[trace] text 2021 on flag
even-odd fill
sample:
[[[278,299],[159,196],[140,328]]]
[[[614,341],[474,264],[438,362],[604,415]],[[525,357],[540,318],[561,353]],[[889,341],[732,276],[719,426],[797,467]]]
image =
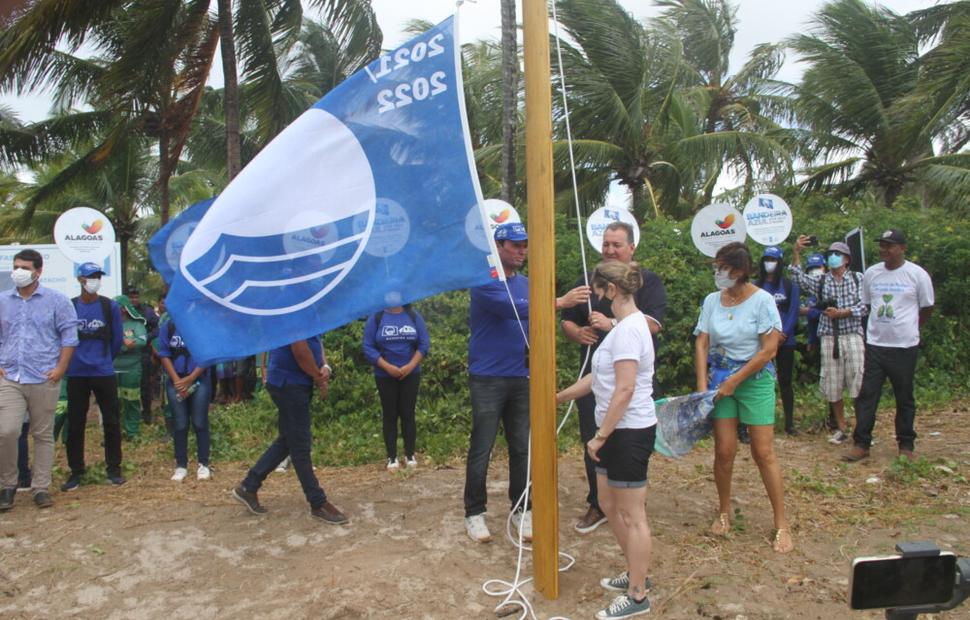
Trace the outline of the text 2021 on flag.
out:
[[[204,364],[263,351],[335,328],[375,311],[450,290],[489,282],[489,242],[482,227],[481,200],[464,114],[460,66],[452,17],[435,27],[380,58],[339,85],[276,137],[217,198],[183,247],[180,267],[167,300],[169,309],[194,356]]]

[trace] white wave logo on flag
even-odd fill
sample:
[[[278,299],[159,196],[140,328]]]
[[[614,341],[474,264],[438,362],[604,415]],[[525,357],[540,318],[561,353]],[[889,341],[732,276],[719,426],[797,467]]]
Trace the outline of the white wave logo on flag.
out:
[[[353,133],[342,122],[324,110],[311,107],[275,139],[239,175],[217,199],[185,245],[181,258],[180,272],[199,292],[222,306],[246,314],[267,316],[291,313],[314,304],[340,283],[361,257],[373,228],[376,200],[375,183],[367,157]],[[267,205],[285,206],[273,209]]]

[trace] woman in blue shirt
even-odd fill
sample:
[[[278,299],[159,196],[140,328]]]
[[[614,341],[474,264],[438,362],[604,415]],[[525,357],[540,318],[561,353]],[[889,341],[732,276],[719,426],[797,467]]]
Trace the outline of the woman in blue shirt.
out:
[[[783,255],[781,248],[774,246],[770,246],[765,249],[759,264],[759,277],[754,284],[773,296],[782,324],[783,340],[779,346],[776,358],[778,380],[785,418],[785,432],[789,435],[796,435],[793,416],[794,396],[792,381],[794,365],[795,338],[800,308],[800,290],[797,284],[783,275],[781,266]]]
[[[173,415],[173,438],[176,466],[172,481],[181,482],[187,475],[188,428],[190,420],[196,435],[198,464],[197,479],[208,480],[211,476],[209,465],[210,439],[208,412],[212,391],[208,370],[197,365],[173,321],[168,320],[159,327],[158,352],[163,369],[169,380],[165,382],[165,390]]]
[[[719,502],[719,515],[709,530],[715,535],[726,536],[730,530],[731,500],[731,482],[738,441],[737,428],[739,421],[749,426],[752,457],[758,468],[773,510],[775,533],[772,547],[778,552],[790,552],[794,547],[785,512],[782,474],[773,446],[773,432],[775,405],[775,374],[771,361],[775,356],[781,337],[781,322],[773,297],[748,281],[754,265],[750,252],[743,243],[733,242],[720,248],[715,257],[715,284],[719,290],[706,296],[695,331],[695,368],[698,393],[717,389],[713,416],[715,450],[714,473]]]
[[[397,456],[398,418],[401,422],[407,468],[414,468],[417,464],[415,457],[416,430],[415,409],[420,380],[420,362],[428,353],[430,341],[424,319],[409,305],[388,308],[371,316],[364,327],[363,350],[366,358],[374,367],[374,373],[383,413],[383,433],[387,454],[387,471],[396,471],[399,467]]]

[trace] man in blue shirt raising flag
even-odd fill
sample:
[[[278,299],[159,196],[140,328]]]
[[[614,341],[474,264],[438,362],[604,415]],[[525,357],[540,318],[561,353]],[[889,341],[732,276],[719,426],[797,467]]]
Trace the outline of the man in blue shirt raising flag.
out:
[[[487,501],[486,482],[489,462],[500,422],[503,426],[509,453],[509,498],[513,508],[526,489],[528,477],[527,461],[530,423],[529,416],[529,375],[526,363],[528,352],[529,287],[527,278],[517,272],[526,260],[528,244],[526,229],[521,223],[507,223],[496,228],[494,238],[505,279],[471,289],[469,324],[469,385],[472,410],[472,428],[466,466],[466,480],[464,492],[465,522],[468,536],[478,542],[488,542],[492,539],[484,517]],[[531,541],[531,512],[527,498],[514,518],[523,530],[523,538]]]

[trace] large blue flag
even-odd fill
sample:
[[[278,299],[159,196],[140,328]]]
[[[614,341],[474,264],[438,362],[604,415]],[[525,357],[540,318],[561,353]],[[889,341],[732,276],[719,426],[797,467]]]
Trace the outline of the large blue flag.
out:
[[[465,117],[458,50],[452,17],[380,58],[339,85],[278,135],[222,192],[186,242],[167,305],[194,356],[202,364],[249,355],[330,330],[385,307],[399,305],[444,291],[484,284],[490,280],[490,255],[495,246],[484,232],[482,204]]]
[[[149,255],[152,263],[166,284],[171,284],[179,267],[181,254],[186,242],[215,199],[214,198],[198,202],[185,209],[153,235],[148,243]]]

